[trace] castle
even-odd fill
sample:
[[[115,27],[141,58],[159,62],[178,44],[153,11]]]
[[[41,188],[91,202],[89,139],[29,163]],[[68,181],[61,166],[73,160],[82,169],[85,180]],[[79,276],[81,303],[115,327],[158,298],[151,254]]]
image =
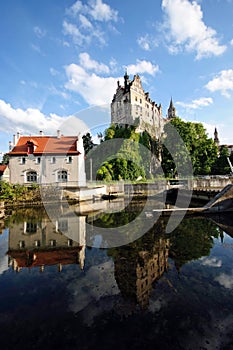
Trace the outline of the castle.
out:
[[[142,86],[141,80],[138,74],[134,76],[133,80],[130,80],[127,71],[124,76],[124,85],[121,87],[119,80],[117,83],[117,88],[111,103],[111,121],[113,124],[124,125],[136,125],[138,133],[145,130],[149,132],[151,136],[156,139],[160,139],[165,123],[176,115],[176,111],[171,98],[170,106],[168,110],[167,119],[163,118],[162,113],[162,106],[157,104],[153,101],[151,99],[148,92],[145,92]]]

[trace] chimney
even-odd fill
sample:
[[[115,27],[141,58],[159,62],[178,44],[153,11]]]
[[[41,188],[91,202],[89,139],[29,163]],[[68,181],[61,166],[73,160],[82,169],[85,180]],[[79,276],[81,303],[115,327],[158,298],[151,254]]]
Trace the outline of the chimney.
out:
[[[42,136],[43,136],[43,131],[41,131],[43,130],[39,131],[39,135]]]
[[[59,130],[57,130],[57,138],[60,139],[61,137],[61,131]]]
[[[16,135],[14,133],[13,138],[13,146],[17,145],[16,144]]]
[[[13,147],[13,145],[12,141],[9,141],[9,151],[11,151]]]

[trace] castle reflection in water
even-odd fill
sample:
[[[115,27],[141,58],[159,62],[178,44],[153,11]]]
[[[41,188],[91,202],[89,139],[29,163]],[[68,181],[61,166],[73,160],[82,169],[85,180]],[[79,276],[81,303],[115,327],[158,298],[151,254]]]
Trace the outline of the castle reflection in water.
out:
[[[135,303],[144,308],[148,307],[150,294],[152,288],[152,284],[161,277],[168,267],[169,248],[170,244],[169,239],[159,238],[153,242],[150,250],[143,249],[138,251],[136,255],[128,255],[126,250],[121,250],[121,256],[114,260],[115,270],[115,278],[119,288],[123,296],[128,299],[129,298]]]

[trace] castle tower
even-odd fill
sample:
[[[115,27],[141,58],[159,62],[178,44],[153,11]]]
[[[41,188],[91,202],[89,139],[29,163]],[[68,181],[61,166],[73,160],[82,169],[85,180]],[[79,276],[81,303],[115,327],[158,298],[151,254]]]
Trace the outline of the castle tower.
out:
[[[173,104],[172,98],[171,97],[170,104],[168,110],[168,111],[167,115],[168,119],[175,118],[176,116],[176,110]]]
[[[218,147],[220,143],[218,136],[218,132],[216,127],[215,126],[214,135],[214,142]]]
[[[131,81],[128,74],[125,70],[124,80],[124,84],[121,85],[119,81],[117,83],[117,87],[116,92],[113,97],[111,104],[111,121],[113,124],[124,125],[135,125],[139,133],[145,130],[149,132],[151,136],[157,139],[160,139],[163,130],[164,122],[162,115],[162,106],[157,104],[150,99],[149,92],[144,91],[140,77],[137,73]]]

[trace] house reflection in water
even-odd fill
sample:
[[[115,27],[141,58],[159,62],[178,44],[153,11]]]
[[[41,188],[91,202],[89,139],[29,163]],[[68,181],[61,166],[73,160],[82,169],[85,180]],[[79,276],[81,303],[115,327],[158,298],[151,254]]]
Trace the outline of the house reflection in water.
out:
[[[44,218],[38,221],[32,218],[28,218],[27,221],[12,224],[9,230],[9,248],[8,252],[9,260],[9,264],[15,271],[19,272],[22,267],[39,267],[40,271],[43,272],[46,266],[50,266],[57,265],[59,273],[61,271],[63,265],[74,264],[79,264],[82,270],[84,266],[85,254],[85,242],[86,238],[85,221],[85,216],[74,216],[65,215],[57,219],[54,225],[48,218]]]
[[[131,254],[128,249],[122,249],[120,256],[114,258],[115,272],[115,276],[118,286],[122,293],[123,297],[130,299],[135,303],[139,304],[143,308],[148,307],[150,294],[152,288],[152,284],[161,277],[168,267],[169,239],[160,238],[153,242],[149,250],[138,250],[136,254],[135,253]]]

